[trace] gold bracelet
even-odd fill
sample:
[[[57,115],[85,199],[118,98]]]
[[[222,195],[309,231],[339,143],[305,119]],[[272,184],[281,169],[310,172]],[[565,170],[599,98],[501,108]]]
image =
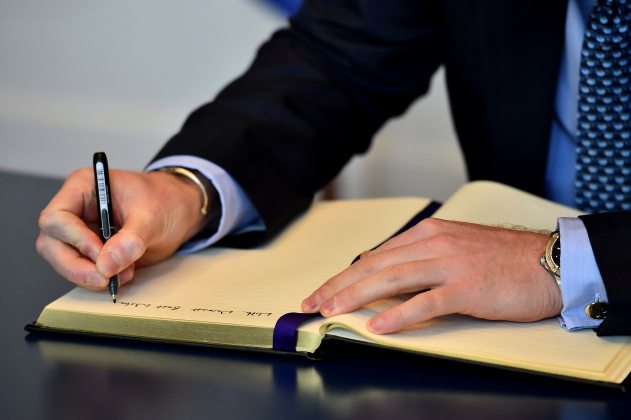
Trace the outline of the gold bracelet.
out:
[[[189,179],[195,183],[198,186],[202,196],[202,205],[200,211],[203,216],[205,216],[208,214],[209,204],[209,197],[207,189],[204,183],[201,178],[201,175],[199,175],[194,171],[183,167],[171,166],[160,168],[156,171],[163,172],[172,173]]]

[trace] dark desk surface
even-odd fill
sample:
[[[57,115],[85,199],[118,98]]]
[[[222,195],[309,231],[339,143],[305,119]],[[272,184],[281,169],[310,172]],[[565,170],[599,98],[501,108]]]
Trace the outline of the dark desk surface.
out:
[[[72,287],[54,273],[35,252],[36,222],[40,210],[60,186],[62,181],[0,173],[0,258],[2,262],[0,320],[2,343],[0,347],[0,419],[77,419],[100,418],[106,419],[285,418],[311,419],[336,418],[447,419],[451,418],[576,419],[631,418],[631,396],[618,390],[449,361],[403,354],[348,344],[336,344],[323,361],[255,353],[118,342],[83,338],[77,339],[28,336],[22,329],[25,324],[36,319],[44,305]]]

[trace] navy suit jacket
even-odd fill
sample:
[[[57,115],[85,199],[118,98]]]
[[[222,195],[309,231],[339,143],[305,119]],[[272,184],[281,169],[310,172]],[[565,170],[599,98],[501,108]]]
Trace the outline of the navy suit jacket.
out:
[[[333,178],[353,155],[367,150],[376,131],[390,118],[404,112],[413,100],[427,92],[431,77],[439,66],[444,64],[452,114],[470,179],[493,179],[541,195],[543,188],[558,71],[562,52],[567,0],[533,0],[516,2],[503,0],[308,0],[291,20],[291,26],[274,34],[261,48],[248,71],[225,88],[214,101],[192,112],[182,128],[155,157],[186,153],[211,160],[229,172],[245,191],[267,224],[266,238],[273,235],[310,204],[314,193]],[[626,286],[631,270],[626,261],[631,254],[631,218],[629,213],[584,218],[610,300],[610,315],[598,330],[599,334],[631,334],[631,288]]]

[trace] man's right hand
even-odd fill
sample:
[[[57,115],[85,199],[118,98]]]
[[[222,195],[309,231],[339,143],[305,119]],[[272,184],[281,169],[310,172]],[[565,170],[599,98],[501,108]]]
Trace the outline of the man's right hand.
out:
[[[108,279],[116,274],[120,274],[121,284],[128,282],[133,278],[135,265],[150,265],[166,258],[174,253],[180,245],[196,234],[203,226],[204,221],[200,211],[202,200],[198,187],[186,179],[168,173],[156,172],[147,173],[110,170],[111,190],[115,221],[119,231],[103,245],[98,234],[98,223],[94,176],[91,168],[83,168],[72,173],[59,191],[41,213],[39,220],[40,233],[36,242],[37,251],[59,274],[77,285],[92,289],[103,289],[107,287]]]

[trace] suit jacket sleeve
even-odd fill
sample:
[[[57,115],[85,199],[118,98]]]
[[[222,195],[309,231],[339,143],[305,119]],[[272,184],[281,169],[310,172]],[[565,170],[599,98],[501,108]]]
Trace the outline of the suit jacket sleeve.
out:
[[[589,237],[593,252],[607,292],[609,306],[607,318],[603,321],[597,330],[598,335],[631,334],[631,237],[631,212],[614,212],[581,216]]]
[[[376,0],[315,0],[306,2],[290,23],[289,27],[278,32],[262,46],[248,71],[225,88],[214,101],[199,108],[190,115],[181,129],[164,147],[155,158],[183,154],[202,157],[222,167],[238,182],[261,215],[267,227],[266,237],[271,236],[311,203],[313,194],[336,175],[353,154],[367,150],[373,135],[387,118],[403,112],[412,101],[427,90],[432,75],[441,62],[441,35],[433,2],[414,0],[387,2]]]

